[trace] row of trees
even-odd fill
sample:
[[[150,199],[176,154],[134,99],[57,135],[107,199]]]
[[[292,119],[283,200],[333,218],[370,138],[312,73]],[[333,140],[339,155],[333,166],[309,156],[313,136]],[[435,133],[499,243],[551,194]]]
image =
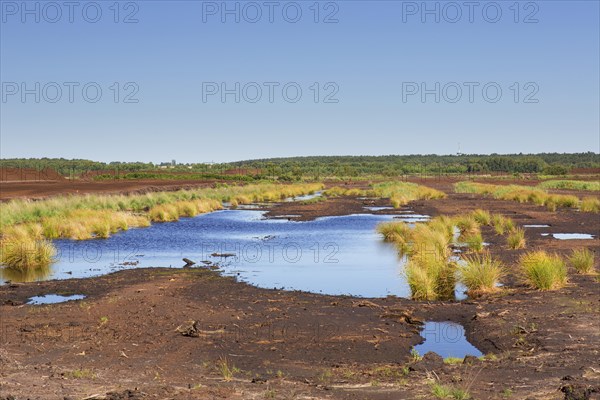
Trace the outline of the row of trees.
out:
[[[319,178],[331,176],[346,177],[353,177],[369,175],[380,175],[391,176],[421,174],[509,173],[532,173],[556,175],[566,174],[574,168],[600,168],[600,154],[588,152],[586,153],[553,153],[496,155],[449,155],[323,156],[262,159],[219,164],[210,164],[202,163],[169,165],[169,171],[219,175],[252,175],[258,178],[290,180],[295,180],[302,177]],[[52,158],[40,159],[0,159],[0,167],[9,168],[25,168],[39,170],[50,168],[67,177],[76,177],[92,172],[111,171],[113,176],[122,176],[128,173],[146,171],[159,171],[161,167],[152,163],[134,162],[114,162],[108,163],[79,159],[72,160]]]

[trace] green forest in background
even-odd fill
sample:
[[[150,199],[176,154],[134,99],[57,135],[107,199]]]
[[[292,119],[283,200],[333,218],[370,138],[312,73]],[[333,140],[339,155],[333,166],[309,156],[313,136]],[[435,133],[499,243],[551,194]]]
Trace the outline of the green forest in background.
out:
[[[40,158],[0,159],[0,167],[31,169],[42,171],[49,168],[68,178],[77,178],[87,174],[95,179],[189,179],[220,178],[252,180],[257,179],[278,179],[282,180],[319,179],[334,177],[392,176],[422,174],[433,175],[450,174],[488,173],[558,175],[568,175],[575,169],[600,167],[600,154],[591,152],[584,153],[557,153],[490,155],[399,155],[377,156],[317,156],[247,160],[229,163],[178,163],[174,160],[157,164],[140,162],[113,162],[107,163],[82,159]]]

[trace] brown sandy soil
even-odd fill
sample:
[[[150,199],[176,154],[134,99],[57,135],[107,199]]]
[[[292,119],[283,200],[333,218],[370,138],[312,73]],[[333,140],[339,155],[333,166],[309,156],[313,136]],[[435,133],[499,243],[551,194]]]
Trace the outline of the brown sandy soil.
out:
[[[570,273],[570,284],[563,289],[549,292],[534,291],[522,284],[514,262],[522,250],[506,250],[505,239],[486,228],[482,233],[491,250],[507,264],[509,271],[504,290],[495,295],[457,302],[417,302],[400,298],[367,299],[259,289],[201,268],[130,270],[95,278],[8,285],[0,286],[0,398],[31,399],[270,399],[434,399],[430,385],[435,380],[449,387],[466,389],[474,399],[599,399],[600,395],[600,284],[596,277]],[[550,224],[549,228],[527,229],[528,248],[542,247],[563,253],[582,245],[600,251],[600,239],[561,241],[539,235],[543,232],[599,234],[599,215],[567,211],[551,213],[540,207],[453,193],[445,200],[414,202],[408,206],[417,213],[433,215],[461,213],[478,207],[505,214],[520,224]],[[415,362],[410,355],[410,347],[419,342],[418,329],[420,320],[452,321],[464,324],[469,341],[490,357],[467,364],[446,365],[435,360]],[[334,214],[364,212],[364,200],[343,198],[310,204],[285,203],[273,206],[271,215],[302,214],[301,220]],[[28,297],[50,293],[87,294],[86,300],[46,306],[23,305]],[[196,337],[184,336],[175,329],[190,320],[198,321]],[[429,183],[449,192],[450,182]],[[234,370],[230,378],[224,365]]]

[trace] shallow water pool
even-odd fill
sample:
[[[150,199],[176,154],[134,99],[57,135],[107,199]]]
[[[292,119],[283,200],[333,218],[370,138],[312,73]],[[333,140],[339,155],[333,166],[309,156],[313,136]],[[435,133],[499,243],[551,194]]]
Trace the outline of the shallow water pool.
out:
[[[242,281],[264,288],[280,288],[338,295],[343,294],[367,297],[383,297],[391,294],[409,298],[410,291],[402,274],[404,263],[394,246],[383,242],[375,229],[379,223],[392,220],[392,216],[363,214],[319,218],[313,221],[299,222],[282,219],[265,219],[265,211],[249,210],[223,210],[171,223],[157,223],[147,228],[133,229],[115,234],[109,238],[88,241],[56,240],[58,259],[54,266],[34,276],[28,276],[25,280],[66,279],[98,276],[123,269],[146,267],[183,267],[182,258],[186,257],[201,265],[203,261],[219,264],[224,274],[235,276]],[[19,277],[0,269],[0,279],[18,281]],[[231,255],[227,257],[217,256],[223,254]]]
[[[28,304],[33,305],[54,304],[83,299],[87,296],[81,294],[66,296],[54,294],[47,294],[49,295],[37,296],[31,297],[27,303]]]
[[[425,340],[424,342],[414,347],[414,349],[421,356],[430,351],[436,353],[444,358],[450,357],[457,358],[463,358],[468,355],[479,357],[484,354],[474,346],[466,339],[464,327],[456,323],[447,321],[443,322],[435,322],[431,321],[425,323],[423,329],[420,333]]]

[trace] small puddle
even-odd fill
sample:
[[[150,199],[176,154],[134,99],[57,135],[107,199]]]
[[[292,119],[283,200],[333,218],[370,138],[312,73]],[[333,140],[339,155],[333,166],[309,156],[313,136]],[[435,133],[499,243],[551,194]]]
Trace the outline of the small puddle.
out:
[[[54,294],[47,294],[49,295],[31,297],[27,303],[28,304],[32,305],[55,304],[60,303],[77,300],[82,300],[87,296],[78,294],[76,295],[65,296]]]
[[[388,210],[393,210],[394,208],[395,207],[387,206],[365,206],[364,208],[367,210],[375,212],[377,211]]]
[[[544,224],[527,224],[522,226],[525,228],[543,228],[550,227],[550,225]]]
[[[562,240],[579,240],[594,239],[594,235],[589,234],[577,233],[555,233],[551,234],[555,239]],[[542,236],[549,236],[550,234],[545,233],[547,234],[542,234]]]
[[[413,214],[410,214],[406,215],[398,215],[393,217],[394,219],[403,221],[408,223],[415,222],[424,222],[429,221],[431,217],[429,215]]]
[[[306,201],[317,198],[322,196],[323,191],[318,191],[311,194],[303,195],[284,199],[284,202],[289,202]]]
[[[413,348],[421,356],[431,351],[436,353],[444,358],[452,357],[459,358],[463,358],[467,355],[479,357],[484,354],[467,341],[463,325],[452,322],[435,322],[431,321],[426,323],[420,335],[426,340]]]

